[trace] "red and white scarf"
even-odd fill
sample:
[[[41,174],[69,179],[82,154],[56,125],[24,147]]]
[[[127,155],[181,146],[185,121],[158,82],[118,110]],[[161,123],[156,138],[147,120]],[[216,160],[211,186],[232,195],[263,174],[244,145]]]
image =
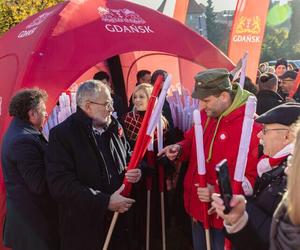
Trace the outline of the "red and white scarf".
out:
[[[269,157],[265,155],[261,157],[260,161],[258,162],[257,169],[259,177],[261,177],[263,173],[267,172],[271,170],[275,167],[282,163],[284,159],[285,159],[291,154],[292,154],[294,148],[294,144],[289,144],[286,146],[278,152],[272,157]]]

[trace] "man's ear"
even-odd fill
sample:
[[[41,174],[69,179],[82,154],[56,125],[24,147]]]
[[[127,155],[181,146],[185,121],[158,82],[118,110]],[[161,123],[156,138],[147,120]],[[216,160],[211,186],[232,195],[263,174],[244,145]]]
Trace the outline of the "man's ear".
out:
[[[31,123],[32,121],[35,117],[36,113],[33,109],[30,109],[27,114],[28,114],[28,119]]]
[[[81,108],[86,112],[89,113],[91,109],[91,103],[89,102],[85,102],[82,106]]]
[[[28,117],[30,118],[35,116],[35,111],[32,109],[31,108],[28,112]]]
[[[224,91],[220,94],[220,96],[222,101],[228,101],[230,98],[230,94],[228,92]]]
[[[295,138],[295,135],[293,131],[290,129],[289,129],[287,134],[286,137],[286,141],[287,139],[290,144]]]

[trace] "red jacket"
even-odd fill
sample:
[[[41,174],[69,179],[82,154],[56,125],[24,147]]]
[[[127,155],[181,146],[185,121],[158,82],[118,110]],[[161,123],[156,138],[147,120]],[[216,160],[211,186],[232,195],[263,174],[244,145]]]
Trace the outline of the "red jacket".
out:
[[[231,180],[233,180],[234,173],[239,147],[243,121],[244,117],[245,105],[243,105],[236,109],[226,116],[221,119],[217,131],[212,147],[211,159],[206,164],[206,173],[207,183],[215,186],[215,190],[218,190],[216,183],[216,178],[215,165],[225,158],[228,160],[228,167]],[[194,135],[194,128],[193,128],[186,132],[184,140],[179,143],[182,147],[182,151],[181,160],[189,159],[189,164],[184,183],[184,198],[185,208],[188,214],[201,222],[203,221],[203,211],[201,211],[200,201],[197,195],[195,184],[199,183],[198,178],[196,152],[196,147]],[[248,156],[246,171],[245,175],[253,186],[257,175],[258,149],[259,140],[257,136],[261,129],[261,127],[258,123],[254,123]],[[213,138],[217,123],[217,119],[211,118],[205,128],[203,139],[205,156],[208,160],[209,148]],[[215,214],[210,216],[210,225],[214,228],[222,228],[223,224],[222,220],[216,218]],[[202,126],[204,127],[208,118],[203,110],[201,113]]]

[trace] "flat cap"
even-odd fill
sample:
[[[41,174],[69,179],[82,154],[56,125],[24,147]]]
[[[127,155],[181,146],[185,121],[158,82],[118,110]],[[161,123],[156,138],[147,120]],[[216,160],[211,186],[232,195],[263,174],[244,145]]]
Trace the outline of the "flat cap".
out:
[[[215,68],[217,69],[212,69],[206,70],[197,74],[195,77],[195,87],[193,92],[192,95],[193,98],[201,99],[202,100],[207,97],[213,95],[217,94],[223,91],[229,90],[233,89],[229,78],[229,73],[226,69],[220,68]]]
[[[292,70],[289,70],[287,71],[282,75],[278,78],[283,79],[290,78],[294,80],[295,80],[297,76],[297,72],[296,72]]]
[[[256,118],[256,122],[266,124],[271,124],[276,123],[284,125],[289,126],[296,122],[297,121],[299,116],[300,116],[300,104],[298,103],[294,103],[288,102],[290,103],[285,103],[275,107]]]

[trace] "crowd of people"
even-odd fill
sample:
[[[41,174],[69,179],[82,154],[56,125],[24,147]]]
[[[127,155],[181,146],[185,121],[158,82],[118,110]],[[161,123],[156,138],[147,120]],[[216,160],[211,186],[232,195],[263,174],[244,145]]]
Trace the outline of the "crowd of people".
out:
[[[129,102],[129,107],[124,108],[121,98],[115,94],[108,73],[101,71],[94,75],[94,79],[86,81],[79,86],[76,95],[77,110],[63,122],[51,129],[48,140],[41,131],[46,118],[47,92],[37,88],[20,90],[12,97],[9,107],[9,113],[13,118],[2,142],[2,162],[7,198],[7,211],[4,229],[4,245],[15,250],[73,250],[80,249],[95,250],[102,249],[114,212],[121,213],[110,240],[109,249],[140,250],[145,249],[147,184],[150,178],[153,183],[151,202],[151,241],[160,240],[160,216],[158,183],[160,177],[156,168],[144,157],[137,168],[126,170],[137,139],[155,81],[160,74],[165,81],[168,72],[159,69],[152,74],[147,69],[137,72],[137,82]],[[180,163],[185,170],[180,172],[184,181],[176,183],[183,194],[181,199],[174,197],[185,209],[184,215],[188,220],[191,229],[187,231],[194,250],[207,249],[208,245],[214,250],[223,250],[228,241],[232,243],[232,249],[247,250],[261,250],[300,249],[300,198],[298,194],[299,184],[300,132],[297,122],[300,115],[300,94],[296,82],[297,72],[290,68],[286,59],[279,59],[273,71],[268,65],[261,65],[256,86],[247,78],[243,89],[226,69],[209,69],[196,74],[192,97],[200,101],[207,186],[200,188],[197,161],[197,152],[194,127],[190,129],[183,135],[174,137],[174,126],[168,101],[164,102],[161,118],[165,147],[159,151],[154,143],[153,151],[159,160],[163,157],[166,176]],[[231,211],[226,215],[224,202],[220,196],[215,167],[222,159],[227,159],[230,178],[232,183],[237,167],[246,103],[249,97],[257,96],[257,108],[251,133],[245,172],[240,194],[235,194],[230,202]],[[178,204],[170,202],[173,194],[167,192],[165,205],[167,226]],[[131,198],[122,195],[124,178],[133,185]],[[205,213],[209,213],[210,244],[206,241],[204,223]],[[152,242],[149,249],[161,249],[161,245]],[[205,211],[204,203],[209,205],[209,210]],[[155,143],[158,134],[154,133],[153,137]]]

